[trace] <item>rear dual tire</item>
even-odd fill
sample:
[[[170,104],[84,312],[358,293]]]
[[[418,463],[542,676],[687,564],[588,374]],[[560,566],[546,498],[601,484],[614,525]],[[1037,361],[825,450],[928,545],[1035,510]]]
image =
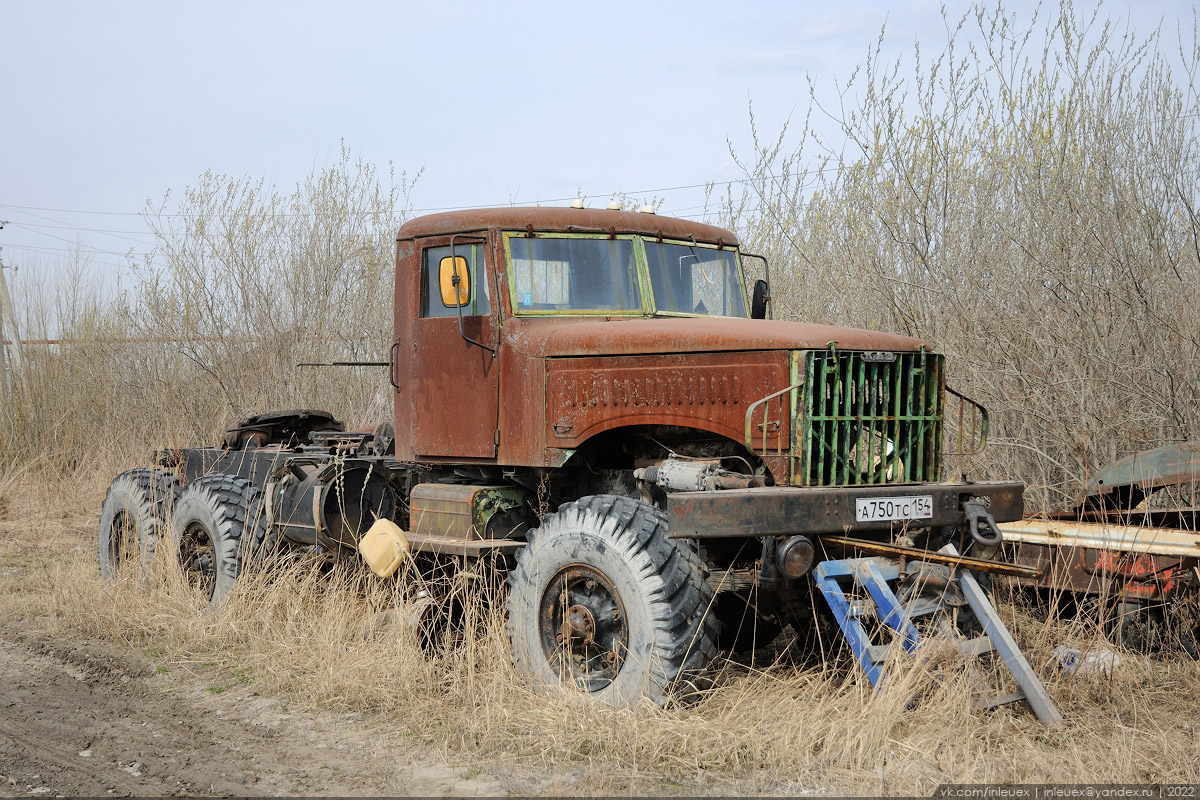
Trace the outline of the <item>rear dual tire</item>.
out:
[[[223,599],[250,565],[268,557],[275,550],[278,535],[267,523],[263,493],[244,479],[229,474],[217,474],[201,477],[181,488],[174,473],[159,469],[135,469],[116,476],[102,503],[98,535],[98,553],[101,576],[106,580],[114,579],[122,569],[132,566],[146,576],[155,553],[162,547],[191,584],[207,601],[216,604]]]
[[[268,524],[263,492],[244,479],[229,474],[214,474],[196,479],[184,487],[172,511],[167,547],[189,583],[204,597],[215,605],[227,595],[250,565],[262,560],[274,550],[276,543],[275,531]]]

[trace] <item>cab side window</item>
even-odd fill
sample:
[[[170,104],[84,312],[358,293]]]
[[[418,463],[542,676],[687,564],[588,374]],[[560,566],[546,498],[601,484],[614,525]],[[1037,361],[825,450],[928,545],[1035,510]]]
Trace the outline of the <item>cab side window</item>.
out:
[[[485,269],[485,245],[481,243],[456,243],[453,249],[455,258],[465,260],[470,278],[468,285],[469,295],[462,306],[462,316],[475,316],[490,314],[490,294]],[[453,317],[458,315],[457,305],[447,304],[440,287],[440,271],[443,260],[451,258],[451,247],[445,246],[424,249],[423,254],[422,279],[422,306],[421,317],[426,318]]]

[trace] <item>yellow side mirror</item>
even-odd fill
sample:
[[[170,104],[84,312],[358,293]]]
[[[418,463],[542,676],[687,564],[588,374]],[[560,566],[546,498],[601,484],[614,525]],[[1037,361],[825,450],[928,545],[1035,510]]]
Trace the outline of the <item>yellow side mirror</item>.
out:
[[[470,282],[469,271],[466,259],[460,256],[452,257],[442,257],[439,266],[439,278],[441,298],[444,305],[448,307],[462,306],[467,305],[470,299]]]

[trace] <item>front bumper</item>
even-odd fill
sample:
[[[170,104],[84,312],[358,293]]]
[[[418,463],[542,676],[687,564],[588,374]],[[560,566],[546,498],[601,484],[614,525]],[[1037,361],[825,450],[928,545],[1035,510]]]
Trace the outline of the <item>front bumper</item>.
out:
[[[807,534],[812,535],[831,534],[852,535],[863,532],[966,525],[963,503],[981,497],[996,522],[1009,522],[1023,518],[1023,482],[974,482],[970,483],[837,487],[768,487],[700,492],[677,492],[668,495],[669,537],[674,538],[736,538]],[[929,494],[933,501],[933,517],[917,520],[859,522],[855,520],[855,499],[860,498],[879,499]]]

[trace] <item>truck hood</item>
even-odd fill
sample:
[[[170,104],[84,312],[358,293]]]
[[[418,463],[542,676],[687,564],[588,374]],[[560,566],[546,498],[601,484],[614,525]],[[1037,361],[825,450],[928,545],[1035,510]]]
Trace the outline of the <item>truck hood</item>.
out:
[[[927,344],[919,339],[887,333],[826,325],[767,320],[703,317],[607,318],[517,318],[506,319],[503,326],[503,338],[506,345],[525,355],[539,357],[624,355],[761,350],[824,349],[833,341],[838,349],[857,350],[914,351]]]

